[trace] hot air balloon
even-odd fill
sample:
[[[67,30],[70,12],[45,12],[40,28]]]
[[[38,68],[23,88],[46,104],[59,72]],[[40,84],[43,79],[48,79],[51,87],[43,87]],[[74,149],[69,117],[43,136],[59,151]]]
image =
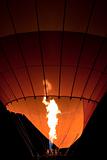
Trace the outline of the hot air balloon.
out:
[[[107,24],[106,20],[107,14],[105,0],[100,0],[96,1],[92,0],[88,1],[84,0],[63,0],[59,1],[55,0],[15,0],[5,0],[7,1],[2,0],[0,3],[0,18],[1,22],[0,29],[0,99],[5,105],[9,111],[24,114],[45,137],[49,138],[49,128],[47,123],[46,108],[42,102],[45,95],[48,100],[54,99],[62,113],[58,115],[58,123],[56,127],[57,139],[55,139],[53,143],[59,148],[69,148],[81,135],[86,125],[102,96],[107,90],[107,41],[106,32]],[[52,88],[49,91],[46,83],[48,81]]]

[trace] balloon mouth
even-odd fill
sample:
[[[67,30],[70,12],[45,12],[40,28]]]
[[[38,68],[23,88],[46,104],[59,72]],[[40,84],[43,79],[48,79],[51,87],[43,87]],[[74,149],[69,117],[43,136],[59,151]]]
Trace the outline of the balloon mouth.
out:
[[[83,100],[81,100],[78,98],[72,98],[71,101],[69,97],[60,97],[60,100],[58,97],[54,97],[52,96],[57,104],[61,113],[62,114],[58,114],[58,124],[56,127],[57,139],[54,140],[53,145],[60,149],[63,148],[69,148],[81,135],[83,131],[84,127],[84,113]],[[7,105],[7,109],[13,112],[18,113],[24,114],[31,122],[42,134],[44,136],[49,140],[49,126],[48,128],[46,113],[47,113],[45,105],[42,103],[43,97],[43,96],[39,97],[35,97],[37,98],[35,99],[32,97],[26,98],[26,100],[22,99],[13,102]],[[48,147],[49,149],[49,145],[48,143]]]

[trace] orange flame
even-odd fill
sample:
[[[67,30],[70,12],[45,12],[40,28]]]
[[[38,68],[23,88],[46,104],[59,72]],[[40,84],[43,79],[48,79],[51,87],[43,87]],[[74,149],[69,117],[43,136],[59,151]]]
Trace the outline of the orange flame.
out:
[[[57,113],[58,114],[62,112],[58,109],[58,106],[54,99],[52,99],[48,101],[46,100],[46,96],[44,96],[43,99],[42,103],[46,105],[47,114],[48,122],[47,122],[50,129],[49,134],[49,139],[51,142],[52,144],[55,138],[56,139],[57,139],[56,128],[56,127],[58,123]],[[51,84],[47,81],[46,80],[47,91],[51,90],[52,88]],[[44,85],[44,82],[43,83]]]

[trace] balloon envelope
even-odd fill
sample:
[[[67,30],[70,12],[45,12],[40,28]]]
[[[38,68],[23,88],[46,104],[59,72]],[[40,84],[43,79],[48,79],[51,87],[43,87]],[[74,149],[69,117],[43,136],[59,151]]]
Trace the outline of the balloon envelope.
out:
[[[43,97],[45,93],[49,98],[53,97],[57,103],[62,113],[62,114],[58,116],[59,120],[57,130],[58,137],[54,143],[60,148],[64,148],[68,147],[78,139],[82,133],[97,104],[103,95],[107,90],[107,43],[106,34],[107,24],[106,20],[107,14],[105,1],[98,1],[94,4],[92,0],[88,1],[84,0],[80,1],[71,0],[63,1],[52,0],[54,1],[46,0],[47,1],[41,0],[37,1],[31,0],[21,1],[23,0],[11,0],[7,2],[0,0],[0,21],[3,23],[0,26],[0,99],[7,107],[11,111],[25,114],[30,121],[48,138],[48,133],[49,129],[47,125],[46,109],[42,102]],[[47,80],[51,83],[52,87],[51,91],[47,92],[46,86],[44,91],[43,81]],[[36,100],[32,98],[36,96]]]

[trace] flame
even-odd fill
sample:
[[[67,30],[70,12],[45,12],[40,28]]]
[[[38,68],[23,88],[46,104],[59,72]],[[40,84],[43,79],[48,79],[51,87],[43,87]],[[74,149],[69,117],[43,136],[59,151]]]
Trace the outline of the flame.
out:
[[[57,139],[56,131],[56,127],[58,123],[57,113],[58,114],[62,112],[58,109],[58,106],[55,101],[54,99],[53,99],[48,102],[46,99],[46,97],[44,97],[42,102],[46,105],[47,115],[48,121],[48,125],[50,129],[49,134],[49,139],[51,142],[52,144],[53,142],[54,141],[52,140]]]
[[[57,140],[56,127],[58,123],[57,113],[58,114],[62,112],[58,109],[58,106],[54,99],[52,99],[48,101],[47,100],[45,95],[43,98],[43,99],[42,103],[45,104],[47,112],[48,123],[47,121],[48,125],[49,129],[50,127],[49,135],[49,139],[52,144],[53,144],[53,142],[56,138]],[[52,88],[51,84],[47,81],[46,80],[47,91],[51,90]],[[43,83],[44,85],[44,82]]]
[[[47,80],[44,81],[43,79],[43,85],[47,84],[46,85],[47,93],[52,90],[52,86],[50,82]],[[44,95],[45,93],[45,87],[44,89]]]

